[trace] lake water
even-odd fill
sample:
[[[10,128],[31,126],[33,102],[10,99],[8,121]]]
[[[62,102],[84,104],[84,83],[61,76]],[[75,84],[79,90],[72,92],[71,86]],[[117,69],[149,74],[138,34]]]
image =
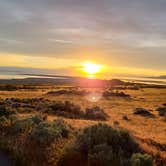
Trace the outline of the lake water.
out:
[[[137,77],[112,77],[113,80],[113,78],[120,79],[126,81],[134,82],[139,83],[153,84],[162,85],[166,85],[166,79],[159,79],[153,78]],[[45,76],[29,75],[23,74],[19,74],[12,72],[14,73],[10,72],[1,72],[0,70],[0,79],[17,79],[32,78],[52,78],[57,79],[62,78],[60,79],[64,78],[65,80],[65,77],[57,77]]]
[[[159,85],[166,85],[166,79],[151,78],[141,77],[116,77],[117,79],[121,79],[121,80],[133,82],[140,83],[152,84]]]

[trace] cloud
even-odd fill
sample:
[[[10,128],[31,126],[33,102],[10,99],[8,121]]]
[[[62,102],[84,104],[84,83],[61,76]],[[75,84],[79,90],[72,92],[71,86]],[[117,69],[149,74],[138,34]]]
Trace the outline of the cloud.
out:
[[[103,56],[114,60],[117,57],[121,57],[134,66],[139,62],[146,67],[147,63],[141,63],[150,56],[156,58],[152,58],[152,65],[157,57],[162,60],[158,65],[163,68],[165,58],[162,53],[166,50],[165,39],[166,41],[166,0],[160,0],[101,0],[38,0],[17,0],[13,1],[7,0],[1,0],[0,5],[0,52],[3,52],[15,54],[22,54],[33,57],[38,56],[73,58],[81,57],[79,56],[83,54],[75,54],[78,52],[95,52],[99,50]],[[133,59],[140,60],[132,62]],[[139,59],[140,55],[142,59]]]

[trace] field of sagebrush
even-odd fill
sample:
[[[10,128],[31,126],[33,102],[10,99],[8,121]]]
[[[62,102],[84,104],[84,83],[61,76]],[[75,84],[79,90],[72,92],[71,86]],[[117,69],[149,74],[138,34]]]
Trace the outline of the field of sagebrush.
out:
[[[24,164],[25,165],[85,165],[97,165],[106,166],[112,163],[116,166],[131,165],[149,166],[153,163],[159,166],[166,164],[166,101],[166,88],[144,87],[133,87],[103,88],[82,88],[71,86],[65,86],[41,85],[39,86],[28,86],[20,88],[19,87],[8,90],[4,88],[0,92],[0,128],[1,132],[0,141],[0,149],[9,154],[16,165]]]

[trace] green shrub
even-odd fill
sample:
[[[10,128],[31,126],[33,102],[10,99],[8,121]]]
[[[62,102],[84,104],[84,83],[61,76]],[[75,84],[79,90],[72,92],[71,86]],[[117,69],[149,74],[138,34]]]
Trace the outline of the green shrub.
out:
[[[32,129],[41,122],[42,122],[42,118],[38,115],[34,115],[36,116],[32,116],[24,118],[18,118],[17,116],[13,117],[15,116],[10,116],[9,118],[11,121],[12,125],[10,129],[11,132],[16,134],[21,133],[27,133],[31,132]]]
[[[31,117],[32,121],[36,124],[38,124],[43,121],[43,119],[41,115],[36,115]]]
[[[15,114],[13,114],[8,117],[8,118],[10,121],[11,125],[12,125],[18,120],[18,116]]]
[[[32,129],[34,125],[34,123],[31,117],[27,117],[29,118],[24,118],[18,119],[15,121],[11,127],[11,129],[10,129],[12,133],[16,134],[21,133],[29,133]]]
[[[70,129],[69,128],[64,122],[63,120],[56,120],[52,122],[45,122],[47,121],[39,123],[39,125],[35,126],[30,134],[30,139],[31,139],[35,141],[40,144],[46,145],[50,144],[54,141],[58,140],[60,138],[64,138],[68,137]]]
[[[138,144],[134,141],[127,131],[114,129],[105,124],[99,124],[84,129],[84,130],[79,133],[73,146],[71,149],[71,153],[74,150],[76,153],[81,155],[87,163],[88,165],[93,166],[97,165],[100,166],[108,166],[112,165],[119,166],[126,166],[130,165],[130,157],[131,157],[133,153],[139,152],[139,148]],[[63,157],[61,161],[61,165],[72,162],[65,159],[71,154],[69,149],[66,154]],[[65,162],[64,164],[63,161]]]
[[[67,138],[69,134],[70,130],[70,126],[68,126],[62,119],[58,119],[54,121],[53,122],[53,127],[59,129],[60,132],[63,138]]]
[[[131,158],[131,166],[153,166],[153,160],[151,156],[147,154],[135,153],[137,154],[133,154]]]

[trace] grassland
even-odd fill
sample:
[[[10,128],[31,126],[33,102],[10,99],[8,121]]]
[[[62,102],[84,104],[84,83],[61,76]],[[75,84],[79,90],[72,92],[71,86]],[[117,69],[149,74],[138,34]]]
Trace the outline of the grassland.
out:
[[[106,96],[102,96],[103,92],[110,90],[110,87],[100,88],[87,88],[63,85],[54,85],[47,84],[43,85],[31,85],[28,89],[28,86],[19,88],[20,84],[17,88],[11,90],[3,89],[0,92],[1,105],[5,105],[9,110],[14,110],[17,117],[21,118],[25,118],[30,116],[39,115],[43,118],[47,119],[48,122],[52,122],[58,118],[62,118],[66,124],[71,127],[72,132],[76,132],[81,129],[91,126],[100,122],[108,125],[118,129],[124,129],[128,130],[130,134],[136,141],[142,149],[145,152],[153,156],[154,162],[158,166],[166,164],[166,119],[164,116],[160,116],[156,109],[163,106],[166,102],[166,88],[162,87],[159,88],[154,86],[147,87],[144,85],[125,86],[116,89],[116,87],[112,88],[110,95]],[[107,118],[103,120],[104,119],[87,118],[84,114],[80,116],[73,116],[66,117],[69,115],[57,114],[56,112],[50,113],[50,108],[48,112],[48,107],[44,107],[51,103],[58,102],[65,103],[66,101],[78,106],[81,111],[85,113],[87,108],[93,108],[97,106],[102,109],[107,116]],[[52,161],[49,161],[50,165],[56,165],[58,162],[58,157],[53,158],[59,152],[55,152],[55,148],[60,149],[68,143],[73,141],[75,136],[72,135],[59,141],[58,145],[51,145],[49,151],[47,148],[47,154],[50,153]],[[147,116],[134,114],[134,110],[137,108],[143,108],[147,110],[147,111],[154,116]],[[18,139],[13,138],[13,140],[23,142],[19,139],[25,139],[25,135],[23,134],[18,136]],[[6,151],[10,154],[13,154],[9,150],[14,151],[13,150],[3,147],[1,142],[2,150]],[[90,99],[97,94],[98,100],[94,102]],[[116,95],[114,94],[120,93],[127,94],[127,97]],[[28,105],[23,106],[21,102],[26,99]],[[13,103],[13,98],[18,99],[17,104]],[[4,138],[2,133],[1,138],[0,137],[2,143]],[[34,104],[35,98],[40,100]],[[49,93],[52,92],[57,92],[59,91],[62,93]],[[33,99],[30,103],[28,99]],[[6,136],[4,131],[2,128],[2,132]],[[33,105],[34,107],[29,107],[29,105]],[[6,141],[5,143],[6,147],[8,144]],[[33,147],[29,151],[33,151]],[[36,156],[34,152],[32,156]],[[16,161],[17,155],[14,158]],[[70,92],[72,93],[66,93],[66,91]],[[28,165],[33,165],[33,161],[32,163]],[[14,141],[13,144],[17,144]],[[48,163],[43,161],[43,166],[45,162]],[[73,93],[77,91],[78,93]],[[12,138],[8,138],[9,140]],[[36,152],[39,156],[38,152]],[[39,107],[34,106],[36,105]]]

